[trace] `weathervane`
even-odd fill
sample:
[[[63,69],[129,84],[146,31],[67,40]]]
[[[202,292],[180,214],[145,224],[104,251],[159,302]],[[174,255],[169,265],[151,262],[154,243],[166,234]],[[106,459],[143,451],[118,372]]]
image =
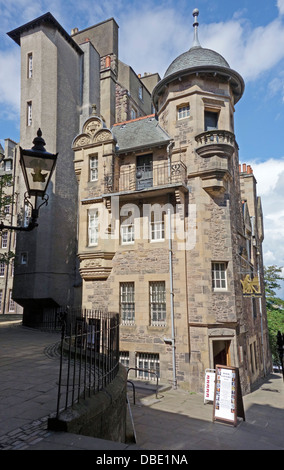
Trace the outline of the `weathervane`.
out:
[[[193,47],[201,47],[199,42],[198,35],[198,25],[199,27],[198,19],[199,11],[196,7],[196,9],[194,9],[192,15],[193,13],[194,21],[193,25],[194,29],[194,36]]]

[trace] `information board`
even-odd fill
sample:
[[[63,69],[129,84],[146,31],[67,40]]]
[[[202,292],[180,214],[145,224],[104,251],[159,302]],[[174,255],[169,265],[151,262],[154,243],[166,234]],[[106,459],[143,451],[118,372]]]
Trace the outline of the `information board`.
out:
[[[214,401],[215,378],[215,369],[206,369],[205,372],[205,376],[204,395],[204,402],[207,401]]]
[[[219,420],[237,425],[237,416],[241,417],[245,420],[243,404],[239,379],[238,368],[220,365],[216,365],[214,398],[213,411],[213,421]]]

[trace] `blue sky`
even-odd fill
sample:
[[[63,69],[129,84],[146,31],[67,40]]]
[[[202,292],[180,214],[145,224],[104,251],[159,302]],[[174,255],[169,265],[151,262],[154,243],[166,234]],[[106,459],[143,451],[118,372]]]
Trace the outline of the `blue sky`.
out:
[[[284,127],[284,0],[179,0],[158,1],[154,0],[114,0],[36,0],[0,0],[0,58],[1,62],[0,77],[0,143],[7,137],[19,142],[20,58],[20,48],[8,37],[6,33],[49,11],[69,33],[74,26],[83,29],[113,16],[119,25],[119,56],[122,61],[132,66],[136,73],[157,72],[162,76],[170,63],[179,55],[191,47],[193,38],[192,13],[194,8],[199,8],[199,38],[201,45],[212,49],[224,56],[231,66],[243,76],[246,86],[243,98],[236,106],[235,119],[235,132],[240,151],[240,162],[251,164],[258,183],[258,193],[262,198],[265,227],[264,258],[266,265],[274,264],[284,267],[284,141],[283,137]],[[284,287],[281,294],[284,299]]]

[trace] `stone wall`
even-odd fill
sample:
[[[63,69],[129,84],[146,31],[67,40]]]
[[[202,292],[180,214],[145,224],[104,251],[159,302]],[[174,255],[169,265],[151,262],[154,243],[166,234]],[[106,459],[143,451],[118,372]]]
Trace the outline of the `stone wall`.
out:
[[[119,371],[115,379],[102,391],[84,400],[83,399],[71,409],[66,410],[60,414],[59,418],[50,418],[48,422],[48,429],[66,432],[115,441],[120,442],[125,442],[126,436],[126,420],[127,414],[126,391],[126,371],[124,367],[120,365]]]

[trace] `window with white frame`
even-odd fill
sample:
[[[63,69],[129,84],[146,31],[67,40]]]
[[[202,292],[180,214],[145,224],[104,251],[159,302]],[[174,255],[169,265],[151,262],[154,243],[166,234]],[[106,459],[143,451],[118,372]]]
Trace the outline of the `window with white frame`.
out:
[[[4,277],[5,275],[5,270],[6,266],[4,262],[2,262],[4,261],[0,262],[0,277]]]
[[[227,263],[223,262],[213,262],[212,265],[212,287],[214,291],[225,290],[227,290]]]
[[[97,155],[93,155],[89,157],[89,162],[90,180],[91,182],[99,180],[98,179],[98,157]]]
[[[131,204],[131,209],[126,209],[125,206],[122,210],[122,214],[120,218],[120,230],[121,244],[133,244],[135,240],[135,216],[134,211],[132,205]]]
[[[134,282],[124,282],[120,284],[120,315],[122,324],[127,325],[134,324],[135,320],[135,300]]]
[[[30,102],[27,102],[27,126],[31,126],[32,124],[32,101],[28,101]]]
[[[166,294],[165,281],[155,281],[149,283],[150,297],[150,321],[152,326],[164,326],[166,322]]]
[[[165,234],[164,213],[160,214],[156,214],[154,210],[151,214],[150,235],[150,240],[153,241],[163,241],[165,238]]]
[[[178,120],[184,119],[190,116],[190,108],[189,104],[185,104],[183,105],[178,107],[177,110],[177,114]]]
[[[6,231],[4,232],[2,232],[2,236],[1,245],[2,248],[7,248],[8,244],[8,232]]]
[[[88,244],[89,246],[93,246],[98,244],[98,230],[99,226],[98,217],[98,211],[97,209],[93,209],[88,211]]]
[[[33,54],[31,53],[29,53],[27,59],[28,59],[27,62],[27,76],[28,78],[32,78],[33,76]]]
[[[10,290],[9,295],[9,306],[8,308],[9,312],[14,312],[15,310],[15,303],[13,299],[12,298],[12,290]]]
[[[120,351],[119,356],[120,359],[119,360],[122,365],[127,369],[129,368],[129,351]]]
[[[136,355],[136,365],[137,369],[136,375],[137,373],[137,378],[145,380],[157,380],[157,377],[160,377],[160,367],[159,354],[139,352]]]
[[[134,225],[133,223],[131,224],[122,224],[121,227],[121,240],[122,244],[129,244],[134,243],[135,237],[134,239],[135,234],[134,229]]]

